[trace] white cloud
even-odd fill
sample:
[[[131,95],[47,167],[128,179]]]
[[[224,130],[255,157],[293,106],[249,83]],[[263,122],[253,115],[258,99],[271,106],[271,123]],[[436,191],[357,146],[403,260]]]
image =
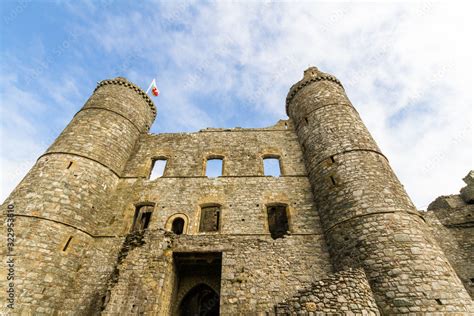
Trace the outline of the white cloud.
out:
[[[337,76],[343,83],[349,96],[418,207],[423,208],[438,195],[456,193],[463,184],[460,179],[472,168],[472,52],[471,41],[473,29],[469,9],[459,5],[420,2],[391,4],[333,4],[289,3],[223,2],[195,5],[189,2],[173,4],[160,2],[142,11],[110,14],[108,10],[95,10],[91,1],[88,9],[101,17],[82,14],[82,31],[103,51],[123,58],[127,75],[133,82],[158,75],[162,96],[159,100],[159,117],[157,121],[162,127],[189,130],[202,128],[229,120],[235,116],[252,122],[252,116],[276,120],[284,116],[284,103],[289,87],[301,78],[303,70],[311,64]],[[212,107],[198,102],[199,95],[215,101]],[[146,60],[147,67],[133,67],[138,60]],[[245,120],[236,125],[247,126]],[[241,112],[250,112],[246,118]],[[232,97],[238,100],[233,102],[228,99]]]

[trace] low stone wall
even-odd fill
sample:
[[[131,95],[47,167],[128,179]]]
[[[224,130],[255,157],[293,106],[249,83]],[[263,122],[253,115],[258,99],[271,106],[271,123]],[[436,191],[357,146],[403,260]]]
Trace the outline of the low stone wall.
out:
[[[365,274],[362,269],[350,269],[333,274],[329,278],[312,283],[311,287],[298,291],[298,294],[285,302],[278,304],[275,308],[275,315],[326,315],[330,313],[349,315],[380,315]]]

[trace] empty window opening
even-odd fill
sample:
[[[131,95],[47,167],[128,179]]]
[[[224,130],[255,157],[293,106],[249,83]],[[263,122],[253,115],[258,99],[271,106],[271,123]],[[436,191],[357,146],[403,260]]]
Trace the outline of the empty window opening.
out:
[[[206,164],[206,176],[211,178],[218,177],[223,175],[223,159],[221,158],[208,158]]]
[[[71,236],[70,236],[64,246],[62,250],[62,251],[66,251],[68,248],[71,241],[73,237]]]
[[[214,232],[219,230],[220,210],[219,206],[210,206],[206,207],[201,208],[201,215],[199,231],[202,232]]]
[[[335,186],[336,185],[336,181],[334,177],[332,176],[330,176],[331,183]]]
[[[174,219],[172,223],[172,230],[175,234],[180,235],[183,233],[184,229],[185,222],[183,218],[177,217],[179,218]]]
[[[220,301],[220,289],[222,265],[222,253],[174,253],[173,258],[176,273],[175,278],[176,278],[173,304],[173,315],[187,316],[188,315],[198,315],[215,316],[219,315]]]
[[[70,161],[67,167],[67,169],[70,169],[73,164],[73,161]]]
[[[438,304],[439,305],[443,305],[442,301],[439,299],[435,299],[435,300]]]
[[[308,118],[306,116],[304,119],[306,124],[310,123],[309,122]]]
[[[470,278],[471,283],[474,283],[474,278]]]
[[[273,205],[267,207],[268,226],[272,239],[282,238],[285,234],[286,235],[289,230],[289,226],[287,212],[287,205]]]
[[[132,231],[139,231],[144,230],[148,228],[153,210],[153,206],[147,205],[143,205],[141,206],[137,206],[136,208],[133,225],[132,226]]]
[[[284,125],[286,130],[287,128],[288,130],[288,123],[285,122]]]
[[[153,160],[152,167],[152,168],[149,179],[152,180],[156,179],[163,176],[166,167],[167,161],[166,159],[155,159],[157,160]]]
[[[335,162],[334,156],[331,156],[330,158],[332,163],[336,163]]]
[[[263,159],[264,167],[264,175],[266,176],[270,176],[279,177],[281,174],[280,166],[280,162],[279,158],[269,157]]]

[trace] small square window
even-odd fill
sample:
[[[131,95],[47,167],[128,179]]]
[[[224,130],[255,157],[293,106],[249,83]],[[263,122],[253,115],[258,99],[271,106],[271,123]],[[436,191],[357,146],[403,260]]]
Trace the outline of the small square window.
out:
[[[152,180],[154,180],[158,178],[163,176],[166,167],[167,161],[166,159],[157,159],[152,161],[152,169],[150,173],[149,179]]]
[[[214,232],[219,230],[220,210],[221,209],[217,206],[212,206],[208,207],[203,207],[201,210],[201,217],[199,231],[202,232]]]
[[[264,170],[264,175],[267,176],[271,176],[278,177],[281,175],[280,164],[280,159],[278,158],[274,158],[271,157],[267,158],[263,158]]]

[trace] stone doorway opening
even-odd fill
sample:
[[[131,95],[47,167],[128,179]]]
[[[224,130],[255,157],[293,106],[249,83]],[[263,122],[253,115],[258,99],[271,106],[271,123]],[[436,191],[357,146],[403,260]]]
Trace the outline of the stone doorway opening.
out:
[[[174,253],[173,257],[175,265],[176,277],[176,286],[173,315],[180,316],[215,316],[219,315],[220,299],[220,291],[222,260],[222,253]]]

